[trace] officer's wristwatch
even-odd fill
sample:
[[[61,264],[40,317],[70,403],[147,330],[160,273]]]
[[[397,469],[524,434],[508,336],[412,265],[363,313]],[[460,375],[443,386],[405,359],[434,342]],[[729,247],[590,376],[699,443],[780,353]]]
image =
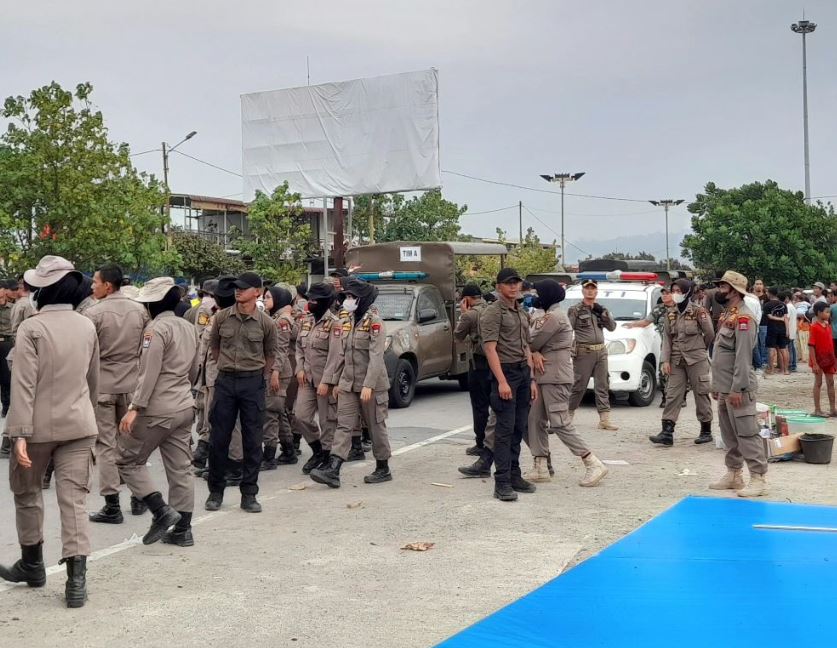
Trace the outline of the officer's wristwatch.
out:
[[[127,406],[128,411],[139,411],[137,410],[141,409],[132,402]]]

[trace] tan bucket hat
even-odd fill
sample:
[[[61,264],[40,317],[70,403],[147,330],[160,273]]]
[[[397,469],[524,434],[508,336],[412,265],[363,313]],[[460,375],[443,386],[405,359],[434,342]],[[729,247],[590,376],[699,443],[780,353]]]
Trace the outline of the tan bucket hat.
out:
[[[724,273],[724,275],[717,281],[729,284],[736,291],[743,295],[747,293],[748,282],[746,276],[734,271],[729,270]]]
[[[146,303],[157,302],[162,300],[170,290],[176,286],[174,279],[170,277],[159,277],[151,280],[144,284],[137,295],[134,300],[139,302]]]
[[[80,275],[75,269],[72,263],[63,257],[51,255],[46,255],[40,260],[36,268],[25,271],[24,276],[24,281],[31,286],[35,288],[42,288],[53,285],[70,273],[76,273]]]

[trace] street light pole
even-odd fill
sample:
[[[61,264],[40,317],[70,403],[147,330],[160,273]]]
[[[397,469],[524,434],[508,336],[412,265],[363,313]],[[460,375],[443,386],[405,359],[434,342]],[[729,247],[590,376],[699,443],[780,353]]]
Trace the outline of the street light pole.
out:
[[[809,135],[808,132],[808,108],[807,85],[807,58],[806,35],[813,32],[817,28],[817,24],[806,20],[802,20],[797,23],[792,24],[791,28],[793,32],[802,35],[802,60],[803,82],[803,126],[804,148],[805,195],[805,199],[806,203],[810,203],[811,196],[810,187]]]
[[[653,200],[649,201],[652,205],[664,207],[665,215],[665,228],[666,250],[666,269],[669,273],[671,270],[671,258],[669,248],[669,226],[668,215],[670,207],[682,204],[685,200],[681,199],[673,200],[671,198],[657,201]]]
[[[163,164],[163,179],[166,196],[162,214],[167,224],[170,212],[170,192],[168,179],[169,167],[169,154],[182,144],[195,136],[198,131],[191,131],[179,142],[173,146],[169,146],[164,140],[161,145]],[[164,229],[165,232],[165,224]]]
[[[579,180],[587,172],[578,172],[576,173],[560,173],[552,175],[545,174],[541,174],[542,178],[551,183],[558,183],[561,191],[561,264],[566,270],[565,236],[564,201],[564,191],[567,183]]]

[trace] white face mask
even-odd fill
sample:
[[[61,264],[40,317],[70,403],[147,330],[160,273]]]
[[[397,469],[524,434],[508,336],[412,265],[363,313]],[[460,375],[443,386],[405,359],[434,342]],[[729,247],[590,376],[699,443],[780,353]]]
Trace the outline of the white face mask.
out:
[[[347,311],[351,313],[356,311],[358,305],[357,300],[353,297],[347,297],[343,303],[343,308]]]
[[[683,303],[686,300],[687,296],[681,293],[674,293],[676,294],[672,294],[672,298],[675,303],[679,304]]]
[[[265,309],[265,305],[263,299],[258,299],[256,303],[258,310],[263,312]]]

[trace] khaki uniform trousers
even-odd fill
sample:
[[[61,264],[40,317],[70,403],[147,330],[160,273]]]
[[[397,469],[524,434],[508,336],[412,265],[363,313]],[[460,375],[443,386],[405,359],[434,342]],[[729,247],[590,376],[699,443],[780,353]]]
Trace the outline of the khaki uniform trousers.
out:
[[[90,436],[65,442],[27,443],[27,453],[33,465],[28,470],[19,466],[13,450],[9,464],[10,487],[14,497],[18,538],[21,545],[35,545],[43,542],[43,529],[44,511],[42,481],[50,460],[55,465],[54,482],[61,520],[62,558],[90,555],[89,518],[85,500],[92,487],[95,437]]]
[[[209,442],[209,431],[208,416],[206,412],[207,396],[208,387],[202,386],[196,390],[195,401],[195,410],[196,430],[199,441]]]
[[[373,398],[364,404],[360,399],[360,392],[340,390],[338,394],[337,405],[337,425],[331,450],[331,454],[338,456],[345,461],[351,446],[351,439],[357,425],[359,415],[369,432],[372,440],[374,459],[382,461],[391,458],[391,451],[386,423],[388,411],[388,391],[373,392]]]
[[[96,410],[96,418],[98,433],[96,440],[96,460],[99,477],[99,491],[102,496],[118,494],[121,483],[116,465],[118,426],[126,412],[131,399],[131,394],[99,394]]]
[[[154,482],[146,465],[148,459],[155,449],[159,449],[169,486],[168,496],[169,504],[180,512],[192,512],[194,507],[194,482],[191,466],[191,438],[192,416],[191,410],[166,417],[138,415],[133,431],[130,435],[120,434],[118,441],[118,455],[117,464],[120,475],[135,497],[141,499],[159,490]]]
[[[237,420],[231,436],[231,440],[228,453],[228,457],[231,461],[239,463],[243,462],[243,445],[240,420]],[[208,406],[204,408],[203,426],[205,426],[207,436],[202,439],[209,443],[209,434],[210,424],[209,420],[211,409],[211,405],[214,398],[215,389],[213,385],[212,387],[206,387],[207,392],[205,402]]]
[[[265,447],[277,447],[281,442],[284,444],[293,444],[293,439],[292,432],[288,413],[286,407],[287,396],[283,394],[271,394],[268,387],[268,393],[266,397],[266,405],[265,418],[263,428],[263,443]]]
[[[572,386],[568,384],[538,384],[539,396],[532,404],[529,415],[527,436],[525,440],[531,452],[534,457],[546,457],[550,455],[547,422],[551,432],[555,433],[568,449],[576,456],[583,457],[590,453],[590,448],[576,431],[569,413],[569,401]]]
[[[298,389],[295,407],[294,430],[303,436],[307,443],[319,440],[324,450],[328,450],[332,447],[337,420],[337,402],[330,390],[328,396],[322,397],[318,396],[315,387],[307,383]],[[318,419],[319,427],[315,422],[315,415]]]
[[[684,359],[672,360],[670,373],[665,391],[666,405],[662,415],[663,420],[677,421],[688,387],[693,390],[696,407],[697,420],[701,422],[711,422],[713,418],[710,394],[711,388],[710,364],[708,358],[692,365],[687,365]]]
[[[758,433],[755,408],[756,399],[754,394],[744,393],[741,408],[733,408],[728,404],[727,395],[719,395],[718,409],[720,428],[723,441],[727,449],[725,460],[725,465],[732,470],[740,470],[746,460],[750,473],[764,475],[767,471],[767,463],[764,444]]]
[[[591,376],[594,380],[596,405],[598,412],[610,412],[609,391],[608,356],[605,348],[593,351],[587,351],[580,346],[574,360],[574,381],[570,403],[570,409],[574,410],[578,408],[584,395]]]

